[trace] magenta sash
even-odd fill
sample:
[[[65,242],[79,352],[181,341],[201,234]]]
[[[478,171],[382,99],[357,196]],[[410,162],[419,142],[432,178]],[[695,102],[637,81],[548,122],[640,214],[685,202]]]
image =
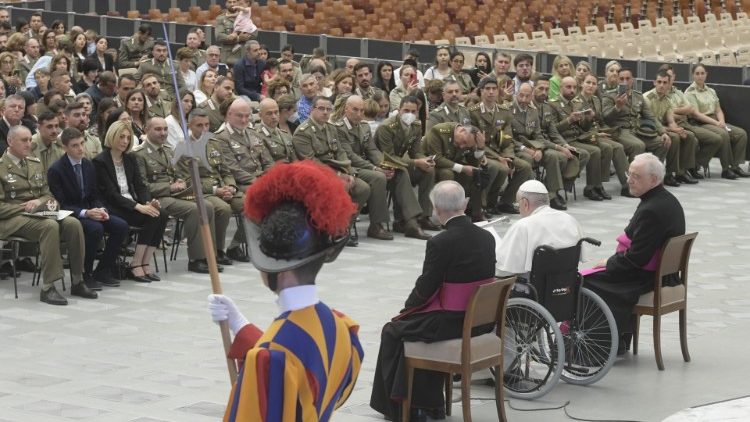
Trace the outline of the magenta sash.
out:
[[[626,252],[630,248],[632,241],[624,232],[616,238],[617,242],[616,253]],[[642,267],[643,270],[650,271],[656,271],[657,268],[662,255],[662,250],[658,249],[646,265]],[[581,270],[580,275],[585,276],[606,270],[606,267],[597,267]]]
[[[394,321],[413,314],[430,312],[435,311],[466,311],[470,298],[479,286],[495,281],[495,277],[468,283],[456,283],[444,282],[438,290],[422,305],[406,310],[392,319]]]

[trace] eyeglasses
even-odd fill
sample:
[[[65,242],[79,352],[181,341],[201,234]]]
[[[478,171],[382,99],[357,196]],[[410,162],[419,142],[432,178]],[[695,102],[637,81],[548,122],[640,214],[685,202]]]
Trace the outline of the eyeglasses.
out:
[[[318,106],[313,108],[321,112],[328,113],[329,113],[333,112],[334,108],[332,107]]]

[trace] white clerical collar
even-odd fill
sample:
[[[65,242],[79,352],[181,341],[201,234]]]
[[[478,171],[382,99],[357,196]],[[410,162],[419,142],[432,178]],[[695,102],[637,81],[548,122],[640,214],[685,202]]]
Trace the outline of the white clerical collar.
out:
[[[447,219],[443,226],[446,226],[451,220],[456,218],[465,216],[465,214],[457,214],[459,215],[455,215]]]
[[[301,309],[317,304],[320,301],[317,295],[317,285],[300,285],[302,286],[289,287],[282,290],[279,294],[276,302],[281,312],[295,311]]]
[[[538,207],[529,215],[533,215],[541,212],[544,210],[549,209],[549,206],[547,205],[543,205]]]

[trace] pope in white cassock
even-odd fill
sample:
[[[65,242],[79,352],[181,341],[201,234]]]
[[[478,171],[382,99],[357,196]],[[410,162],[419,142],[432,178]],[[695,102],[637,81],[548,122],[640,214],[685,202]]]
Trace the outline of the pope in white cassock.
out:
[[[582,238],[582,230],[576,219],[565,212],[552,209],[549,205],[549,197],[548,192],[544,184],[536,180],[530,180],[523,183],[518,190],[517,197],[521,219],[511,226],[496,248],[497,267],[502,273],[515,274],[523,274],[527,279],[532,267],[532,261],[535,249],[543,244],[557,249],[573,246]]]

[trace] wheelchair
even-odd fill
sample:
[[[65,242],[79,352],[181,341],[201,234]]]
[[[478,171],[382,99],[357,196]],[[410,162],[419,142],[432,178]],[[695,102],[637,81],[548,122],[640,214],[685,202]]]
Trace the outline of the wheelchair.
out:
[[[617,351],[618,333],[614,318],[609,308],[600,297],[583,286],[583,278],[578,272],[582,243],[587,242],[599,246],[601,242],[590,238],[583,238],[574,246],[557,250],[543,244],[535,250],[529,280],[520,279],[516,283],[506,306],[506,330],[504,338],[504,388],[509,396],[521,399],[535,399],[544,395],[557,384],[560,378],[569,383],[579,385],[592,384],[604,377],[614,363]]]

